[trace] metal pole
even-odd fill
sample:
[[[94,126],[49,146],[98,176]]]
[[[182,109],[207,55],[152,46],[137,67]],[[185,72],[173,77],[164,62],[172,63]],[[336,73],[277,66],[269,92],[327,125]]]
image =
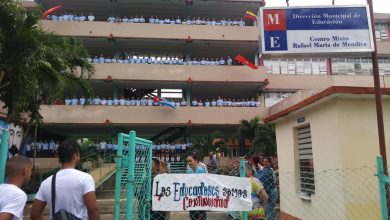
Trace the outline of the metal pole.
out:
[[[245,172],[245,159],[241,158],[240,161],[240,177],[246,177]],[[247,212],[242,212],[242,218],[243,220],[247,220],[248,219]]]
[[[388,175],[387,159],[385,141],[384,127],[383,116],[382,102],[381,95],[380,84],[379,71],[378,62],[377,47],[375,37],[375,26],[372,0],[367,0],[370,12],[372,31],[372,35],[374,38],[373,43],[374,41],[374,50],[372,53],[373,74],[374,80],[375,97],[376,105],[377,116],[378,130],[379,139],[380,155],[383,157],[384,175]]]
[[[128,143],[129,149],[129,153],[128,151],[129,157],[129,164],[125,164],[128,166],[127,189],[126,204],[126,210],[125,217],[126,215],[126,220],[132,220],[133,218],[133,214],[134,206],[133,208],[134,200],[134,181],[135,175],[134,177],[135,171],[135,156],[136,150],[135,152],[136,142],[136,132],[132,130],[129,134],[129,145]]]
[[[5,130],[3,130],[1,131],[1,135],[0,154],[0,184],[4,183],[5,179],[5,171],[6,163],[8,156],[9,138],[9,132]]]
[[[374,45],[374,50],[371,57],[372,59],[373,71],[374,83],[375,97],[377,116],[378,131],[379,143],[380,154],[383,160],[383,169],[384,175],[388,176],[387,156],[386,152],[385,137],[384,129],[383,114],[381,94],[380,83],[378,62],[377,47],[375,35],[375,26],[373,8],[373,4],[372,0],[366,0],[369,7],[371,20],[372,34]],[[390,200],[390,194],[388,190],[388,186],[385,186],[386,196],[386,200]],[[390,209],[389,204],[387,204],[387,208]],[[385,217],[388,218],[388,216]]]
[[[115,190],[115,197],[114,216],[114,220],[119,220],[120,218],[121,194],[121,190],[122,190],[121,186],[121,182],[123,174],[122,172],[123,160],[123,148],[124,150],[123,141],[123,134],[119,133],[121,134],[118,134],[118,143],[117,152],[116,171]]]

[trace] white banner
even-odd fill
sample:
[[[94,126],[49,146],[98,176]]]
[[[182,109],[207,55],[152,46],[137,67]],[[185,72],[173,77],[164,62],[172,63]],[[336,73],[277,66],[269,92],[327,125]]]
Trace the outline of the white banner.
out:
[[[251,184],[249,178],[235,177],[212,174],[162,174],[156,176],[153,181],[152,202],[152,207],[154,211],[186,211],[199,210],[222,211],[248,211],[252,210],[251,191]]]

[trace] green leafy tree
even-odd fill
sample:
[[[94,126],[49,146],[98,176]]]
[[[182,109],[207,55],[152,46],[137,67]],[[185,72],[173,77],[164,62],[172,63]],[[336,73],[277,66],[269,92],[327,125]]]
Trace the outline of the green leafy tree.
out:
[[[250,150],[250,154],[254,154],[275,155],[276,153],[276,143],[275,132],[273,126],[269,124],[264,124],[260,123],[260,117],[256,117],[250,120],[241,120],[240,126],[238,128],[236,132],[232,137],[233,140],[238,140],[240,147],[240,156],[244,156],[245,148],[246,148],[245,144],[245,140],[249,140],[251,144]]]
[[[231,156],[229,149],[226,144],[224,135],[220,131],[216,131],[202,138],[193,141],[192,147],[188,149],[186,153],[181,156],[184,158],[186,157],[194,151],[198,152],[200,158],[202,159],[207,156],[209,156],[210,152],[217,153],[223,153],[227,155]]]
[[[86,96],[92,96],[93,92],[87,80],[93,75],[94,71],[93,67],[87,59],[89,56],[82,44],[74,38],[64,37],[43,30],[39,25],[41,11],[37,9],[32,10],[28,10],[22,7],[17,1],[11,0],[2,0],[0,3],[0,101],[4,103],[4,106],[7,110],[7,121],[18,123],[28,115],[30,124],[39,122],[43,119],[39,112],[43,99],[46,104],[53,104],[57,99],[61,99],[66,94],[74,94],[80,89],[84,92]]]

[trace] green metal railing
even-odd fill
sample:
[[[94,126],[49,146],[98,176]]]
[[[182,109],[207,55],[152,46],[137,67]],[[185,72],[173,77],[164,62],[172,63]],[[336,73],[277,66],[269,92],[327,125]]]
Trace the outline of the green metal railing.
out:
[[[376,160],[377,164],[377,173],[379,188],[380,200],[381,210],[382,220],[388,220],[388,212],[387,203],[386,188],[389,188],[385,185],[390,186],[390,178],[384,174],[384,170],[382,157],[381,156],[377,156]]]
[[[9,131],[3,130],[0,130],[1,134],[0,153],[0,184],[4,183],[5,179],[5,168],[8,154],[9,136]]]
[[[152,151],[152,142],[147,140],[136,137],[135,131],[131,131],[128,135],[122,133],[118,134],[118,146],[116,168],[115,196],[114,219],[119,220],[122,212],[126,220],[130,220],[137,219],[137,220],[150,219],[151,197],[151,189],[152,181],[151,177]]]

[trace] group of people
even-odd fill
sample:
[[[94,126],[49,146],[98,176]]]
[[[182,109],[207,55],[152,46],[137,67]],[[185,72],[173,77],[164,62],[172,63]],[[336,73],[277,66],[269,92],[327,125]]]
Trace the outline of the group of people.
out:
[[[71,12],[63,12],[65,13],[47,15],[46,20],[59,21],[77,21],[81,22],[86,21],[93,21],[95,20],[95,16],[91,13],[87,16],[86,16],[81,13],[79,14]]]
[[[156,103],[150,98],[140,98],[142,99],[132,97],[131,99],[123,97],[117,98],[119,97],[110,98],[112,97],[106,98],[97,96],[94,98],[87,99],[84,97],[78,98],[74,97],[73,99],[68,98],[64,100],[64,104],[73,106],[78,105],[91,105],[114,106],[160,106],[160,104]],[[207,99],[204,101],[195,98],[191,101],[190,106],[195,107],[260,107],[261,104],[260,101],[255,99],[256,98],[237,99],[223,98],[219,97],[216,99]],[[180,100],[178,99],[176,100],[172,100],[171,103],[174,106],[178,107],[183,106],[181,107],[187,106],[187,101],[184,99]]]
[[[68,216],[68,219],[80,219],[99,220],[100,216],[96,200],[95,189],[95,184],[92,176],[88,174],[75,169],[80,159],[79,152],[79,147],[77,143],[73,141],[65,141],[60,144],[58,148],[58,158],[62,168],[54,174],[43,181],[40,186],[32,205],[30,216],[31,220],[40,220],[46,206],[48,205],[52,219],[64,219],[59,216]],[[21,188],[29,182],[32,172],[32,163],[27,157],[21,156],[17,156],[8,160],[6,166],[6,183],[0,185],[0,219],[11,219],[16,220],[23,219],[23,214],[27,199],[27,195]]]
[[[144,18],[144,16],[130,16],[129,18],[126,16],[123,17],[110,15],[106,21],[113,23],[142,23],[161,24],[194,25],[200,25],[223,26],[246,26],[245,22],[242,18],[240,19],[232,19],[234,20],[224,18],[220,19],[212,18],[204,18],[196,17],[191,18],[189,17],[182,19],[178,16],[175,18],[164,18],[156,16],[151,16],[147,19]]]
[[[182,143],[178,142],[174,143],[162,142],[162,143],[155,144],[152,148],[154,157],[162,161],[171,162],[180,162],[181,160],[181,154],[185,152],[191,145],[191,143]]]
[[[33,157],[34,155],[34,153],[36,153],[35,157],[54,157],[56,154],[57,150],[59,146],[59,141],[56,141],[52,139],[50,141],[46,140],[40,140],[36,142],[25,143],[24,148],[26,152],[26,156],[29,157]]]
[[[248,99],[250,98],[244,99],[239,99],[221,98],[220,96],[216,99],[212,99],[210,102],[207,98],[204,102],[202,100],[194,98],[191,102],[191,106],[206,107],[260,107],[261,104],[259,100],[257,100],[254,98]]]
[[[127,57],[119,56],[115,56],[111,58],[110,56],[104,57],[102,53],[100,56],[96,56],[93,58],[89,58],[90,62],[95,64],[100,63],[113,63],[136,64],[153,64],[176,65],[194,65],[213,66],[226,65],[230,66],[234,63],[229,55],[226,59],[222,57],[218,58],[194,58],[191,60],[184,60],[183,58],[166,56],[166,57],[141,56],[125,56]]]
[[[279,194],[277,188],[277,177],[275,171],[273,167],[274,161],[269,157],[252,156],[250,161],[248,161],[245,167],[246,176],[251,179],[252,190],[251,199],[252,197],[253,206],[252,211],[248,212],[248,217],[258,218],[262,218],[266,217],[267,220],[275,220],[277,217],[275,209],[276,204],[278,200]]]
[[[106,22],[115,23],[140,23],[163,24],[196,25],[224,26],[246,26],[245,22],[242,18],[238,19],[227,19],[223,18],[221,19],[211,18],[189,17],[182,19],[178,16],[175,18],[164,18],[156,16],[150,16],[148,19],[141,15],[139,16],[129,16],[131,17],[123,16],[124,17],[111,15],[107,18]],[[60,21],[77,21],[81,22],[86,21],[95,21],[95,16],[91,13],[86,16],[82,13],[77,14],[73,12],[64,12],[57,14],[55,13],[47,16],[45,20]]]

